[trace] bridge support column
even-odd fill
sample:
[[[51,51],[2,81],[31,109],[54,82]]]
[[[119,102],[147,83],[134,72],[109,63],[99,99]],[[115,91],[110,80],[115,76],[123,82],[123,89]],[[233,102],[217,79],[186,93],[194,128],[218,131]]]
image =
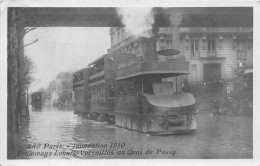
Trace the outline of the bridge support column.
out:
[[[7,73],[8,77],[7,79],[8,97],[7,102],[8,100],[7,107],[7,138],[7,159],[17,159],[17,135],[19,132],[19,128],[21,123],[22,117],[22,109],[23,111],[25,106],[24,101],[25,101],[24,97],[24,74],[23,70],[24,66],[23,43],[23,28],[22,23],[18,21],[19,12],[21,9],[12,8],[8,8],[8,54],[7,60],[8,66]]]

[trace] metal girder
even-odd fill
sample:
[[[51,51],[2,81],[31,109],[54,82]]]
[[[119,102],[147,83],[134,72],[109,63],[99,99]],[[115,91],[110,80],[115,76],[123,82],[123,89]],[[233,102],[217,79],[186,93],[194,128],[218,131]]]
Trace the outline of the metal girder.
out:
[[[112,7],[108,8],[93,7],[89,8],[81,8],[77,7],[75,8],[47,7],[49,8],[41,7],[35,8],[29,7],[24,8],[17,8],[15,9],[20,10],[20,14],[18,20],[22,22],[24,26],[33,27],[118,27],[123,26],[117,14],[116,9]],[[161,8],[155,7],[153,11],[155,19],[155,24],[160,27],[169,27],[170,25],[169,16],[172,14],[181,14],[183,19],[182,18],[181,26],[188,27],[253,27],[253,7],[179,7]]]

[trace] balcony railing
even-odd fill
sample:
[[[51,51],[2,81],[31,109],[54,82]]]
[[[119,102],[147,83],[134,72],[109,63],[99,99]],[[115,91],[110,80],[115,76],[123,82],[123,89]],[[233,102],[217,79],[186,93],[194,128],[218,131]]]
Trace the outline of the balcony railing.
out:
[[[201,57],[200,56],[200,52],[198,51],[191,51],[191,58]]]
[[[208,51],[208,57],[216,57],[217,53],[216,55],[216,51]]]
[[[123,40],[122,40],[119,42],[113,45],[109,50],[113,52],[113,51],[118,49],[122,47],[123,46],[125,46],[129,44],[129,43],[134,41],[136,39],[132,36],[130,36],[128,37]]]
[[[183,27],[181,28],[180,29],[180,33],[233,33],[237,32],[238,33],[240,32],[249,33],[253,32],[253,28],[247,27],[234,27],[230,28],[220,27],[192,27],[194,28],[187,27]]]

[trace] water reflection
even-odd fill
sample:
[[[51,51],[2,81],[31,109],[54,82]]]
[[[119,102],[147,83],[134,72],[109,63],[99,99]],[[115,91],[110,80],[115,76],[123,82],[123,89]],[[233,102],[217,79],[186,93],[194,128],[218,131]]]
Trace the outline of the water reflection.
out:
[[[151,136],[133,131],[129,131],[106,123],[84,119],[73,114],[73,111],[64,111],[48,108],[40,112],[32,111],[30,113],[30,119],[28,125],[24,127],[20,135],[19,149],[25,151],[33,151],[26,148],[28,144],[39,143],[59,144],[64,145],[63,148],[58,150],[58,152],[76,150],[71,147],[76,144],[98,143],[111,145],[111,143],[118,142],[124,143],[127,145],[121,150],[147,150],[148,148],[153,150],[160,149],[176,150],[176,156],[166,155],[158,155],[154,154],[148,155],[141,155],[103,156],[99,158],[184,158],[252,158],[253,153],[252,138],[252,117],[237,117],[211,116],[207,113],[202,113],[198,115],[198,132],[194,134],[163,136]],[[52,156],[52,158],[97,158],[96,156],[82,155],[79,155],[72,156]],[[42,158],[40,157],[26,157],[24,156],[20,158]],[[84,150],[92,150],[90,148]],[[50,151],[50,149],[43,149],[46,150]]]

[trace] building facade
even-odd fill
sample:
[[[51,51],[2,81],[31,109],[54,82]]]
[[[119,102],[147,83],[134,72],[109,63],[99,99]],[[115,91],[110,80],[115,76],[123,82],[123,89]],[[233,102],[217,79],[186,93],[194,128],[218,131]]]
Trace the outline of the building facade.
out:
[[[216,80],[232,78],[236,77],[234,70],[239,67],[253,65],[253,29],[244,27],[243,28],[237,27],[218,27],[212,28],[196,27],[179,27],[179,48],[180,52],[178,60],[183,60],[188,61],[190,65],[189,67],[190,73],[188,76],[189,81],[206,81],[208,82]],[[124,28],[114,27],[110,29],[111,43],[111,48],[107,51],[110,53],[116,52],[136,54],[138,56],[142,56],[142,45],[141,38],[135,37],[124,31]],[[165,49],[172,49],[174,46],[173,41],[173,28],[160,28],[156,40],[157,51]],[[157,55],[159,60],[168,60],[165,56]]]

